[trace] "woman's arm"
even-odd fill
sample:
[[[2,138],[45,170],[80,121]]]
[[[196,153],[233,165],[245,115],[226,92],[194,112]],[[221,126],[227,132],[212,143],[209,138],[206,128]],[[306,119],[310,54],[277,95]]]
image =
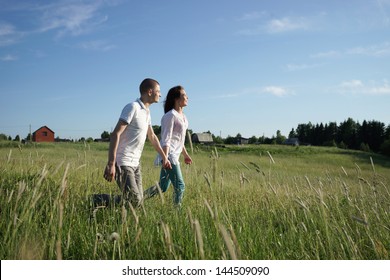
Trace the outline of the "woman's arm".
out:
[[[157,136],[155,134],[153,130],[152,126],[149,125],[148,130],[148,134],[147,132],[148,138],[149,140],[155,149],[160,155],[163,161],[163,168],[170,169],[172,168],[167,156],[168,154],[168,152],[164,150],[161,146]]]

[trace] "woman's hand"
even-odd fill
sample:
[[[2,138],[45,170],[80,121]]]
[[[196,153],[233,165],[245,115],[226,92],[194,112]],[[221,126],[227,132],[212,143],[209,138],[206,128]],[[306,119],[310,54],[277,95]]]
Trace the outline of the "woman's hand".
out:
[[[184,156],[184,160],[185,164],[192,164],[192,160],[190,156],[189,155],[185,155],[187,156]]]

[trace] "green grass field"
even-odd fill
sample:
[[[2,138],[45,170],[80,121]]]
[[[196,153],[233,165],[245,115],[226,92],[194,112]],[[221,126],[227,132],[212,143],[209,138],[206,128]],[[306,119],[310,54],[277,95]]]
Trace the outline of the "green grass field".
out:
[[[119,187],[102,179],[107,157],[108,143],[67,143],[19,145],[9,142],[0,142],[0,259],[74,259],[78,260],[107,259],[181,259],[185,260],[204,259],[288,260],[345,259],[389,259],[390,245],[390,159],[379,155],[334,148],[281,146],[275,145],[211,147],[194,147],[192,153],[193,165],[181,167],[186,184],[183,206],[179,211],[172,206],[172,187],[164,195],[146,200],[141,210],[120,206],[92,211],[90,196],[96,193],[119,194]],[[156,152],[147,144],[142,159],[144,189],[156,183],[160,170],[152,165]]]

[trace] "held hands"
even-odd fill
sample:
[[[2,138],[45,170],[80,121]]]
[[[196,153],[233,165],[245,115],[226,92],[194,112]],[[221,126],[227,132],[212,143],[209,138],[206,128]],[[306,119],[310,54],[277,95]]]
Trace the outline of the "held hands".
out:
[[[170,162],[167,157],[164,157],[163,161],[162,159],[162,167],[165,169],[172,169],[171,163]]]
[[[115,176],[115,165],[113,164],[107,164],[105,169],[104,172],[104,177],[107,181],[112,182],[112,181]]]

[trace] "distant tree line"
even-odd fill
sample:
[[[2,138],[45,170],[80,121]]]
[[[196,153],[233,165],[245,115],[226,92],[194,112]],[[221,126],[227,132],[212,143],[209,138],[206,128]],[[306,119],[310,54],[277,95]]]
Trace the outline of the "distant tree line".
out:
[[[298,138],[301,143],[305,143],[317,146],[336,146],[340,148],[370,151],[390,155],[390,125],[386,126],[384,123],[377,121],[368,121],[364,120],[361,124],[355,121],[351,118],[349,118],[338,125],[336,122],[330,122],[324,125],[323,123],[314,125],[310,122],[307,124],[299,124],[296,129],[292,129],[289,135],[289,138]]]
[[[293,128],[289,133],[288,138],[298,138],[301,145],[326,146],[333,146],[345,149],[351,149],[379,153],[390,156],[390,125],[387,126],[383,123],[375,120],[369,121],[364,120],[361,124],[355,121],[351,118],[349,118],[339,124],[335,122],[330,122],[326,124],[321,123],[315,125],[310,122],[306,124],[299,124],[296,129]],[[248,144],[283,144],[287,138],[283,136],[278,129],[276,135],[270,138],[262,136],[260,137],[253,136],[248,139]],[[213,135],[214,142],[221,144],[236,144],[242,136],[239,132],[235,137],[231,136],[224,138]]]
[[[301,145],[328,146],[333,146],[345,149],[351,149],[375,152],[390,156],[390,125],[387,126],[383,123],[375,120],[369,121],[364,120],[361,124],[355,121],[351,118],[350,118],[338,124],[334,122],[315,124],[315,125],[310,122],[306,124],[299,124],[296,129],[293,128],[289,133],[288,138],[298,138]],[[263,136],[259,137],[253,136],[246,139],[248,144],[284,144],[286,137],[281,134],[280,130],[277,130],[276,135],[270,138]],[[240,139],[244,139],[239,132],[235,137],[229,136],[225,138],[213,135],[210,131],[206,131],[213,136],[214,143],[221,144],[234,144],[241,143]],[[109,131],[104,131],[101,135],[101,139],[81,138],[80,141],[92,142],[97,140],[102,141],[109,141],[110,135]],[[22,141],[18,134],[14,139],[0,132],[0,140]],[[160,136],[161,130],[161,126],[153,125],[153,129],[156,135]],[[31,139],[30,133],[25,139]],[[189,130],[189,134],[192,135],[192,130]],[[57,142],[63,139],[56,139]]]

